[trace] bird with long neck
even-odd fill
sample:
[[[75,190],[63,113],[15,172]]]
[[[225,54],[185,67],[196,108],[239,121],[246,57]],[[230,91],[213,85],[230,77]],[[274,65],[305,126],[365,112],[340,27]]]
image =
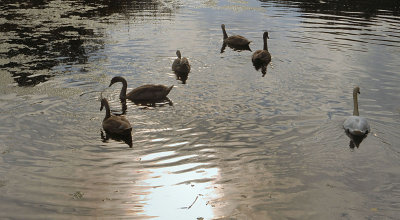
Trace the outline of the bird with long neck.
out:
[[[225,25],[223,23],[221,26],[223,33],[223,46],[221,50],[221,52],[222,54],[226,45],[236,50],[251,50],[249,46],[249,45],[251,42],[244,37],[239,35],[228,36],[225,29]]]
[[[113,77],[110,83],[109,87],[111,87],[114,83],[118,82],[122,82],[122,87],[120,93],[120,100],[124,100],[128,99],[132,101],[153,101],[165,99],[173,87],[174,86],[168,87],[167,87],[163,85],[157,85],[151,84],[143,85],[132,90],[131,92],[127,93],[127,84],[126,80],[122,77],[118,76],[114,77]]]
[[[263,50],[258,50],[253,53],[252,58],[252,62],[256,70],[258,70],[262,67],[263,77],[266,73],[266,67],[271,61],[271,55],[268,50],[267,38],[268,40],[269,38],[268,32],[264,32],[263,35],[263,41],[264,45],[263,46]]]
[[[177,57],[174,61],[172,65],[172,70],[176,73],[184,74],[188,74],[189,73],[191,68],[188,59],[185,57],[181,58],[181,54],[180,50],[177,50],[176,53]]]
[[[346,133],[350,138],[351,139],[350,146],[350,147],[354,148],[354,145],[358,147],[362,140],[367,136],[370,131],[370,127],[368,123],[367,119],[364,118],[359,116],[358,101],[358,94],[360,94],[360,88],[356,86],[353,90],[353,115],[348,117],[343,123],[343,127]]]
[[[128,120],[123,116],[121,116],[111,115],[109,104],[106,98],[102,98],[101,103],[100,111],[102,111],[104,107],[106,111],[106,114],[103,120],[103,129],[107,132],[114,134],[124,134],[129,133],[133,129],[132,128]]]

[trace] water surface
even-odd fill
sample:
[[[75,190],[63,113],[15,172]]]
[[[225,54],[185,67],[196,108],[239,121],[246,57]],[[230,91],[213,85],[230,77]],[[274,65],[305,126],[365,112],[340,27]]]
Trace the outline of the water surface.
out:
[[[400,214],[400,95],[400,32],[399,3],[395,1],[366,2],[330,1],[163,1],[76,1],[45,0],[37,2],[5,1],[0,8],[0,93],[0,217],[8,219],[82,219],[103,218],[148,219],[338,219],[396,219]],[[99,111],[101,94],[109,100],[113,113],[121,112],[118,83],[108,88],[111,78],[117,75],[126,77],[130,89],[146,83],[175,85],[169,96],[174,105],[140,106],[128,102],[126,116],[133,126],[133,148],[121,141],[102,138],[101,123],[105,113]],[[223,22],[229,35],[239,34],[249,38],[251,50],[262,49],[262,33],[269,31],[268,48],[273,57],[264,77],[252,67],[250,51],[234,51],[228,47],[221,54]],[[346,117],[352,114],[352,88],[360,85],[360,114],[369,120],[372,132],[356,149],[349,148],[349,140],[341,126]],[[185,85],[177,79],[171,68],[177,48],[190,60],[192,68]]]

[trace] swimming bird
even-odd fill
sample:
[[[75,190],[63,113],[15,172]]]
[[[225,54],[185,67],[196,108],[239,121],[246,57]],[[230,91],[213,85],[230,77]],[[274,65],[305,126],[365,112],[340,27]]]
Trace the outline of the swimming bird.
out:
[[[176,53],[177,57],[174,61],[172,65],[172,70],[175,72],[183,74],[187,74],[189,73],[191,69],[188,59],[185,57],[181,58],[181,54],[180,50],[177,50]]]
[[[367,136],[370,131],[370,127],[366,118],[362,117],[359,116],[358,105],[358,94],[360,94],[360,89],[358,86],[353,89],[353,99],[354,105],[353,116],[349,116],[344,122],[343,125],[343,129],[344,127],[346,133],[354,143],[357,147],[358,147],[362,140]],[[349,146],[352,147],[352,141]]]
[[[249,45],[251,42],[244,37],[239,35],[228,36],[225,29],[225,25],[223,23],[221,26],[223,33],[223,45],[221,49],[221,53],[223,53],[224,49],[225,49],[226,45],[236,50],[247,50],[251,51]]]
[[[252,57],[252,61],[254,66],[257,71],[261,68],[262,68],[263,77],[266,73],[266,67],[271,61],[271,55],[268,50],[267,39],[269,39],[268,32],[264,32],[263,35],[263,41],[264,43],[263,50],[258,50],[253,53]]]
[[[169,87],[162,85],[157,85],[151,84],[143,85],[132,90],[131,92],[127,93],[127,82],[124,78],[120,76],[115,76],[117,77],[113,77],[110,83],[109,87],[110,87],[115,83],[120,81],[123,85],[120,94],[120,100],[124,100],[128,99],[135,102],[136,101],[155,101],[165,99],[173,87],[173,86]]]
[[[128,120],[123,116],[119,116],[111,115],[110,110],[110,108],[108,102],[106,98],[102,98],[100,111],[102,111],[104,106],[106,110],[106,114],[104,119],[103,120],[102,125],[104,130],[112,134],[116,134],[121,135],[126,134],[130,134],[132,128]]]

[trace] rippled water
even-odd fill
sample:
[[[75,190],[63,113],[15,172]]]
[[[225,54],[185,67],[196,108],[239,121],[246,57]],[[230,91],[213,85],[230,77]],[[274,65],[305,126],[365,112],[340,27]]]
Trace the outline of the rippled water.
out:
[[[142,219],[150,218],[171,219],[395,219],[400,215],[400,32],[399,3],[395,1],[254,1],[223,0],[191,1],[158,0],[136,1],[44,0],[40,1],[4,1],[0,7],[0,124],[0,217],[7,219],[71,219],[113,218]],[[133,148],[119,140],[105,139],[100,125],[105,113],[100,111],[100,94],[109,99],[113,113],[122,112],[118,97],[121,85],[108,86],[112,76],[125,76],[130,89],[146,83],[175,85],[169,96],[174,105],[139,106],[128,101],[126,116],[133,126]],[[228,48],[221,54],[223,22],[229,35],[240,34],[251,40],[251,50],[262,49],[262,33],[269,31],[268,46],[273,58],[264,77],[251,66],[251,51],[234,51]],[[360,114],[369,120],[372,132],[356,149],[349,148],[349,140],[341,127],[345,117],[352,114],[352,90],[355,85],[360,85]],[[177,48],[190,60],[192,68],[185,85],[177,79],[171,68]]]

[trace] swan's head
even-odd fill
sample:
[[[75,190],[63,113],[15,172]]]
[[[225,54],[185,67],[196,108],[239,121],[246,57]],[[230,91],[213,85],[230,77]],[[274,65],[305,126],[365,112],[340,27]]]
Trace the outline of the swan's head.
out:
[[[101,104],[100,111],[102,111],[104,106],[108,103],[107,102],[106,98],[102,98],[101,100]]]
[[[357,85],[353,90],[353,94],[360,94],[360,89]]]
[[[109,85],[110,88],[114,83],[119,82],[123,82],[124,80],[122,77],[118,76],[114,77],[113,77]]]
[[[224,29],[225,29],[225,25],[223,24],[221,24],[221,28]]]
[[[177,49],[176,54],[179,59],[181,58],[181,54],[180,50],[178,50]]]
[[[263,39],[267,39],[265,38],[269,39],[268,32],[266,32],[268,31],[264,32],[263,37]]]

